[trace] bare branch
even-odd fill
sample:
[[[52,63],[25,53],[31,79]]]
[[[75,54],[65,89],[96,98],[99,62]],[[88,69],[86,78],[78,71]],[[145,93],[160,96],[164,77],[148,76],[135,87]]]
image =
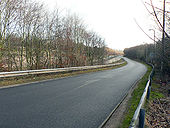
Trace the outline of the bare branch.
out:
[[[154,14],[155,17],[160,26],[161,26],[161,27],[163,31],[163,26],[160,22],[157,16],[154,5],[153,6],[152,0],[150,0],[151,6],[153,10]],[[169,38],[170,38],[168,34],[164,31],[165,35]]]
[[[154,39],[147,34],[138,23],[135,18],[134,20],[137,25],[147,37],[154,41]],[[157,41],[158,40],[160,39],[156,37]]]

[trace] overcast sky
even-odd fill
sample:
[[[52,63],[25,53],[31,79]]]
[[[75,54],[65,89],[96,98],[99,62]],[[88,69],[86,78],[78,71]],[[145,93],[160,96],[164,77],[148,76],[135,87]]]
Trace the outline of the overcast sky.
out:
[[[149,21],[151,20],[151,18],[148,13],[141,1],[143,0],[37,0],[39,1],[43,1],[49,10],[54,9],[55,9],[56,5],[61,9],[67,9],[71,11],[73,13],[77,13],[84,21],[88,26],[88,29],[96,32],[104,38],[105,38],[108,47],[115,49],[119,49],[122,50],[125,48],[133,46],[144,43],[152,43],[153,41],[148,38],[139,28],[136,24],[134,20],[135,18],[142,28],[152,36],[154,32],[148,31],[149,28],[153,28]]]

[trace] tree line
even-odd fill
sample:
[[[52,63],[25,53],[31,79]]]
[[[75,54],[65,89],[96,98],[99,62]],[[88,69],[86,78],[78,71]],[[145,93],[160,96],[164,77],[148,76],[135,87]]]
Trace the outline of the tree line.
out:
[[[159,1],[163,7],[163,8],[156,7],[153,3],[153,0],[149,0],[149,2],[143,2],[149,14],[153,17],[156,24],[153,26],[157,28],[151,29],[148,30],[152,30],[154,33],[154,38],[153,38],[142,29],[138,23],[137,24],[142,31],[152,40],[154,41],[154,44],[146,44],[133,47],[125,49],[124,51],[125,55],[126,56],[133,59],[136,59],[148,62],[154,64],[155,68],[157,72],[160,76],[160,80],[163,82],[166,82],[169,78],[170,80],[170,35],[169,37],[170,31],[170,27],[169,29],[170,23],[170,11],[168,10],[169,4],[166,0]],[[160,35],[162,35],[161,39],[156,36],[156,34],[158,31]]]
[[[63,15],[57,7],[53,12],[48,12],[44,7],[44,5],[30,0],[1,0],[0,3],[0,71],[25,70],[33,69],[52,68],[64,67],[102,64],[106,53],[105,48],[105,40],[99,35],[96,32],[87,30],[87,28],[83,21],[75,14],[70,14],[70,13]]]
[[[130,58],[133,59],[141,60],[146,62],[154,64],[155,67],[158,72],[162,71],[161,70],[161,66],[162,52],[162,42],[163,41],[160,40],[156,41],[156,44],[145,44],[136,46],[129,48],[124,49],[124,54],[125,56]],[[165,74],[166,74],[170,76],[170,38],[166,37],[164,43],[164,62]]]

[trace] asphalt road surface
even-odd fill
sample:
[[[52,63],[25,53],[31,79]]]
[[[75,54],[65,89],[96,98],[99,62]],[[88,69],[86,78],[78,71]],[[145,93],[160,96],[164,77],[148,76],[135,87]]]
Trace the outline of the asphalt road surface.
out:
[[[33,83],[21,86],[3,89],[0,89],[0,128],[96,128],[101,124],[120,101],[136,80],[138,80],[147,70],[145,66],[137,62],[127,59],[128,63],[126,66],[116,69],[97,72],[78,75],[76,76],[60,79],[51,80],[43,82]]]

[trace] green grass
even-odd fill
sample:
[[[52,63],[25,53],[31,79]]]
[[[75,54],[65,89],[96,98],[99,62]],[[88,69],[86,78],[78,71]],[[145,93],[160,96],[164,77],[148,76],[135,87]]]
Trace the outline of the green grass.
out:
[[[148,79],[148,77],[152,69],[151,67],[145,64],[146,65],[148,70],[147,71],[145,75],[143,77],[139,82],[137,86],[134,90],[132,94],[132,96],[128,102],[128,106],[127,111],[125,115],[122,123],[121,128],[128,128],[129,126],[135,111],[137,107],[142,95]]]
[[[160,84],[155,83],[154,79],[155,80],[157,79],[154,77],[152,82],[151,91],[150,95],[149,100],[148,99],[144,106],[145,107],[146,115],[147,117],[147,113],[148,115],[151,108],[149,107],[151,107],[150,104],[151,103],[156,99],[165,98],[165,95],[164,94],[160,92],[160,86],[161,88]],[[148,127],[145,123],[145,128],[149,128]]]
[[[164,98],[165,97],[164,94],[159,91],[160,85],[161,84],[157,84],[153,82],[152,81],[151,94],[150,92],[150,97],[149,101],[153,101],[155,99],[160,98]]]
[[[104,68],[92,69],[80,71],[72,72],[61,73],[55,74],[57,73],[50,74],[46,74],[34,75],[20,76],[16,77],[6,78],[0,81],[0,86],[5,86],[19,84],[27,83],[32,82],[44,80],[59,78],[67,77],[76,75],[81,74],[87,73],[100,71],[113,69],[121,67],[126,65],[127,64],[126,60],[125,63],[115,66]],[[125,60],[121,60],[118,62],[122,62]]]

